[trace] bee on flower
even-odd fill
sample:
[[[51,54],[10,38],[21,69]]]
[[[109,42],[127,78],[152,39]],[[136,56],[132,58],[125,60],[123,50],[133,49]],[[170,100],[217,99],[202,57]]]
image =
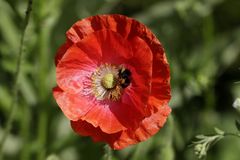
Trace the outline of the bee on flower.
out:
[[[164,50],[161,44],[151,31],[144,25],[134,19],[121,15],[113,14],[115,15],[98,15],[83,19],[75,23],[66,33],[66,41],[59,49],[56,55],[55,61],[56,65],[56,77],[57,85],[53,90],[54,98],[64,114],[71,121],[71,125],[74,131],[80,135],[85,136],[90,136],[95,141],[99,141],[107,143],[114,149],[121,149],[148,139],[159,131],[163,126],[171,110],[168,104],[171,97],[170,90],[170,74],[169,67]]]

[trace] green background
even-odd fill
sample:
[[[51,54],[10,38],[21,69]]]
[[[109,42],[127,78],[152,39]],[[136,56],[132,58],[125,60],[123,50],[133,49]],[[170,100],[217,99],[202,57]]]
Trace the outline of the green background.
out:
[[[225,131],[236,132],[234,121],[240,116],[232,106],[234,99],[240,96],[240,83],[236,83],[240,78],[240,0],[234,0],[64,0],[34,0],[32,13],[25,37],[21,73],[19,79],[19,94],[17,110],[14,117],[13,126],[4,146],[4,159],[9,160],[90,160],[97,160],[104,159],[104,144],[92,142],[90,138],[77,136],[72,130],[67,120],[54,101],[51,90],[56,85],[54,59],[57,48],[65,41],[65,33],[73,23],[82,18],[98,14],[119,13],[135,18],[150,28],[156,35],[164,46],[171,69],[172,98],[170,104],[173,110],[172,115],[162,130],[156,135],[147,141],[120,151],[113,151],[113,160],[192,160],[197,159],[194,154],[193,149],[188,146],[195,135],[200,133],[211,134],[215,126]],[[12,98],[13,76],[15,71],[24,16],[27,5],[27,0],[0,0],[0,136],[2,135],[9,115]],[[240,140],[232,136],[221,141],[208,152],[207,160],[239,160]]]

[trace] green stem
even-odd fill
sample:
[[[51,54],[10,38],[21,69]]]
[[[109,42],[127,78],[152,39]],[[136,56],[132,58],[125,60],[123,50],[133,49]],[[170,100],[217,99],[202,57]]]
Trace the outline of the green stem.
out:
[[[23,144],[21,152],[20,157],[21,160],[29,160],[30,158],[30,146],[31,148],[29,140],[30,133],[29,131],[31,119],[31,110],[27,107],[29,106],[24,105],[22,111],[23,112],[22,115],[23,118],[21,124],[21,135],[24,143]]]
[[[47,14],[44,8],[48,5],[47,1],[43,0],[37,0],[35,4],[36,10],[36,22],[38,38],[38,44],[37,49],[38,51],[37,64],[39,72],[37,74],[36,79],[38,82],[38,91],[40,103],[39,104],[38,130],[37,141],[39,148],[37,151],[37,160],[44,160],[46,157],[47,144],[47,140],[48,122],[49,117],[46,106],[47,106],[48,100],[48,94],[45,94],[49,92],[49,91],[46,84],[46,79],[49,65],[48,64],[49,58],[48,60],[49,52],[48,50],[49,46],[49,37],[50,33],[49,31],[49,27],[46,22],[46,16]]]
[[[20,41],[20,45],[18,54],[16,70],[14,76],[13,92],[13,96],[12,101],[10,107],[10,113],[9,118],[8,118],[6,123],[6,127],[3,134],[2,138],[0,142],[0,159],[2,159],[3,145],[4,147],[5,142],[10,131],[12,127],[12,123],[14,119],[15,110],[17,109],[17,104],[19,85],[18,87],[19,76],[21,69],[21,64],[24,44],[24,40],[25,34],[28,24],[30,16],[32,5],[33,0],[28,0],[28,5],[26,11],[25,19],[24,20],[24,24],[22,32]]]
[[[167,125],[168,125],[166,138],[165,143],[164,149],[163,147],[161,150],[161,154],[160,159],[168,160],[172,160],[175,159],[175,154],[173,148],[173,143],[174,127],[174,119],[173,115],[170,115],[168,118],[168,120]]]
[[[7,3],[8,3],[11,8],[19,20],[22,20],[22,18],[17,9],[15,5],[13,4],[15,4],[14,1],[15,0],[5,0],[6,2]]]
[[[104,160],[112,160],[112,150],[109,145],[105,145],[104,150],[105,148]]]
[[[44,160],[46,155],[46,148],[45,144],[46,146],[47,134],[47,128],[48,116],[46,111],[45,110],[41,110],[40,113],[39,121],[38,126],[38,143],[40,147],[38,152],[37,159],[40,160]]]

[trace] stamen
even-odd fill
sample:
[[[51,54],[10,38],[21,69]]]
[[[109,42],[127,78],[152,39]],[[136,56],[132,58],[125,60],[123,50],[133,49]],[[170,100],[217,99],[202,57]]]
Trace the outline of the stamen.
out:
[[[130,79],[131,74],[130,70],[124,68],[122,65],[117,67],[118,66],[107,64],[102,64],[104,65],[100,65],[92,75],[91,77],[92,81],[92,92],[96,97],[99,100],[103,100],[107,99],[112,101],[116,101],[120,99],[122,94],[123,89],[130,85],[131,79],[131,77]]]

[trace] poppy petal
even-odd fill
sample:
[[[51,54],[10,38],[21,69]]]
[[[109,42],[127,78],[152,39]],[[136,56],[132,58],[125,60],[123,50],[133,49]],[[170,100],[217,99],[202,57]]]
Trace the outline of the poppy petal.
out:
[[[118,132],[122,130],[126,130],[127,128],[121,124],[119,120],[113,113],[108,105],[100,105],[96,106],[97,105],[93,106],[91,110],[83,117],[80,119],[86,121],[91,124],[95,127],[100,127],[103,132],[108,133],[114,133]]]
[[[71,120],[77,120],[84,115],[91,109],[92,105],[91,99],[83,98],[82,95],[76,94],[72,94],[65,92],[59,87],[55,87],[54,89],[53,87],[53,94],[56,101],[59,106],[65,115],[65,116]]]
[[[148,98],[150,93],[150,87],[151,81],[144,76],[145,75],[141,75],[137,74],[134,70],[130,70],[132,71],[132,78],[131,85],[127,88],[124,90],[124,94],[122,96],[122,103],[127,104],[128,104],[134,108],[135,108],[135,112],[138,113],[142,114],[142,116],[143,118],[147,116],[146,114]],[[140,93],[142,94],[137,94]]]
[[[91,83],[89,79],[90,78],[93,71],[95,70],[96,66],[92,60],[78,47],[75,44],[67,50],[60,62],[58,64],[56,70],[56,75],[57,83],[61,89],[70,93],[76,93],[81,92],[79,91],[85,92],[84,88],[88,88],[86,87],[92,84]]]
[[[150,48],[153,55],[152,68],[152,92],[152,96],[155,96],[160,99],[166,100],[166,99],[170,100],[171,97],[170,92],[170,74],[169,65],[166,58],[164,50],[161,44],[156,37],[152,34],[150,30],[148,29],[142,24],[134,20],[132,22],[131,28],[132,27],[131,31],[128,36],[128,39],[132,39],[130,38],[133,37],[139,36],[149,47]],[[160,87],[161,91],[158,91]],[[166,94],[167,92],[167,95],[163,95]]]
[[[99,127],[96,128],[92,125],[85,121],[76,121],[78,122],[71,121],[71,125],[74,130],[74,131],[83,136],[90,136],[92,137],[94,141],[100,141],[108,143],[111,147],[118,150],[126,147],[146,140],[150,137],[157,133],[163,126],[166,121],[167,117],[170,114],[171,110],[165,103],[165,105],[155,108],[160,108],[159,111],[144,119],[140,125],[136,130],[127,130],[111,134],[106,133],[102,131]],[[159,105],[154,103],[151,105]]]
[[[125,41],[121,35],[117,33],[110,30],[101,30],[90,34],[86,37],[82,39],[77,42],[77,46],[93,61],[98,61],[98,64],[105,63],[109,63],[117,65],[118,64],[122,64],[127,63],[127,62],[133,55],[131,48],[127,41]]]
[[[110,134],[114,133],[131,128],[133,129],[138,127],[141,121],[144,117],[142,115],[138,115],[141,113],[136,112],[136,110],[133,106],[125,104],[119,104],[119,102],[114,102],[110,104],[95,105],[85,116],[84,116],[80,119],[89,122],[90,123],[95,127],[100,127],[101,130],[106,133]]]
[[[146,79],[151,79],[152,73],[152,64],[153,58],[151,50],[145,41],[139,37],[135,37],[128,41],[129,42],[132,48],[134,55],[130,64],[135,68],[136,68],[136,72],[140,74],[140,75],[144,75]]]
[[[121,35],[117,33],[110,30],[102,30],[100,31],[94,32],[94,34],[92,34],[88,35],[86,39],[95,39],[98,43],[97,45],[99,45],[101,49],[102,57],[101,63],[109,63],[117,65],[118,64],[123,64],[125,63],[133,56],[132,53],[131,47],[129,46],[128,42],[125,41]],[[91,43],[86,41],[87,44],[91,46],[91,45],[95,45],[97,44],[91,44]]]
[[[60,47],[57,52],[55,58],[55,66],[57,66],[57,65],[62,58],[65,53],[66,53],[67,49],[71,47],[72,43],[73,42],[68,41],[61,46]]]
[[[71,126],[75,132],[82,136],[90,136],[93,140],[93,141],[97,142],[101,141],[102,142],[110,143],[110,144],[114,143],[115,140],[119,137],[121,132],[116,133],[112,134],[108,134],[103,132],[99,127],[95,128],[94,126],[87,122],[85,121],[80,120],[76,121],[71,121]]]
[[[146,140],[155,134],[162,128],[166,121],[168,115],[170,114],[171,110],[167,105],[163,106],[162,106],[160,110],[149,117],[144,119],[141,124],[139,128],[138,128],[134,131],[129,130],[125,131],[123,131],[120,137],[112,144],[110,144],[113,148],[118,150],[137,143]]]
[[[146,106],[151,89],[151,85],[152,67],[152,53],[150,49],[146,43],[139,37],[134,37],[128,42],[131,44],[134,55],[130,63],[132,65],[128,68],[130,68],[132,73],[132,85],[127,88],[125,92],[126,93],[123,97],[123,103],[130,103],[130,101],[133,106],[136,106],[139,111],[145,114],[145,116],[149,116],[150,115],[146,115],[146,110],[148,109]],[[142,93],[140,94],[137,93]]]
[[[102,30],[108,29],[113,31],[122,35],[122,37],[126,38],[130,31],[131,27],[131,18],[128,18],[124,16],[116,14],[112,14],[114,15],[106,15],[94,16],[83,19],[75,23],[67,32],[67,36],[68,40],[72,41],[73,43],[77,43],[78,41],[82,39],[89,34],[97,31]]]

